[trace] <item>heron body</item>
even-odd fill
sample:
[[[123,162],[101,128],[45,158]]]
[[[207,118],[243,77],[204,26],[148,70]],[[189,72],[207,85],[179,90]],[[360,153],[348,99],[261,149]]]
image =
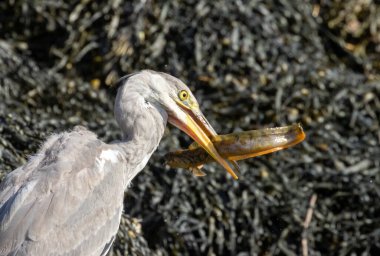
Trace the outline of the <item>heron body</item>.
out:
[[[120,85],[115,102],[115,117],[124,135],[122,141],[109,144],[102,142],[95,134],[83,127],[77,126],[70,132],[53,135],[44,143],[39,151],[23,166],[8,174],[0,185],[0,255],[105,255],[110,248],[117,232],[123,208],[124,192],[130,182],[144,167],[152,154],[156,149],[163,135],[167,120],[187,133],[229,171],[233,173],[228,162],[220,157],[209,139],[215,132],[199,110],[197,102],[185,84],[178,79],[167,74],[146,70],[120,80]]]

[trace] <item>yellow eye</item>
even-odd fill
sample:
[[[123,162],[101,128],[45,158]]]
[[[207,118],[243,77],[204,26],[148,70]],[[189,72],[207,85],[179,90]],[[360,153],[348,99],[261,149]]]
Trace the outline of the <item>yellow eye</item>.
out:
[[[180,100],[184,101],[188,99],[189,97],[189,93],[185,90],[183,90],[179,92],[179,96]]]

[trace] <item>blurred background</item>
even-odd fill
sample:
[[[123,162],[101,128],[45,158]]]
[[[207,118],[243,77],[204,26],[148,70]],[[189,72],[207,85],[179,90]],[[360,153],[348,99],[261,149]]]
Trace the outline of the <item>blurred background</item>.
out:
[[[139,0],[132,1],[110,0],[101,1],[79,0],[64,1],[2,0],[0,4],[0,177],[21,165],[36,151],[48,135],[83,125],[95,132],[105,141],[120,139],[120,133],[113,117],[113,102],[116,91],[111,85],[122,75],[146,68],[170,73],[188,84],[197,98],[205,115],[219,134],[300,123],[308,136],[304,142],[290,149],[240,162],[240,180],[233,181],[222,168],[216,165],[205,166],[207,177],[195,178],[188,171],[171,169],[164,165],[163,155],[169,151],[189,146],[191,140],[175,128],[169,126],[162,142],[146,168],[140,173],[126,192],[125,209],[120,230],[111,255],[308,255],[380,255],[380,2],[376,0],[238,0],[234,1],[178,0],[169,1]],[[304,225],[308,209],[315,203],[309,224]]]

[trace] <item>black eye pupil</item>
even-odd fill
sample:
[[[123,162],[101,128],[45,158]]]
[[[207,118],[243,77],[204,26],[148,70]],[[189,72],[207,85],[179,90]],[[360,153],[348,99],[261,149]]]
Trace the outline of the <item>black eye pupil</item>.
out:
[[[189,95],[185,90],[181,91],[180,91],[178,96],[179,96],[182,101],[183,99],[183,101],[188,99]]]

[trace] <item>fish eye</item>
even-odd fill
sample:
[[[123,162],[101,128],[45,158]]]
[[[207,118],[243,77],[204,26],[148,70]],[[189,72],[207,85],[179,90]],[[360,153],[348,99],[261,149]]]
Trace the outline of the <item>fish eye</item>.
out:
[[[189,97],[189,93],[185,90],[181,90],[178,95],[181,101],[184,101],[188,99]]]

